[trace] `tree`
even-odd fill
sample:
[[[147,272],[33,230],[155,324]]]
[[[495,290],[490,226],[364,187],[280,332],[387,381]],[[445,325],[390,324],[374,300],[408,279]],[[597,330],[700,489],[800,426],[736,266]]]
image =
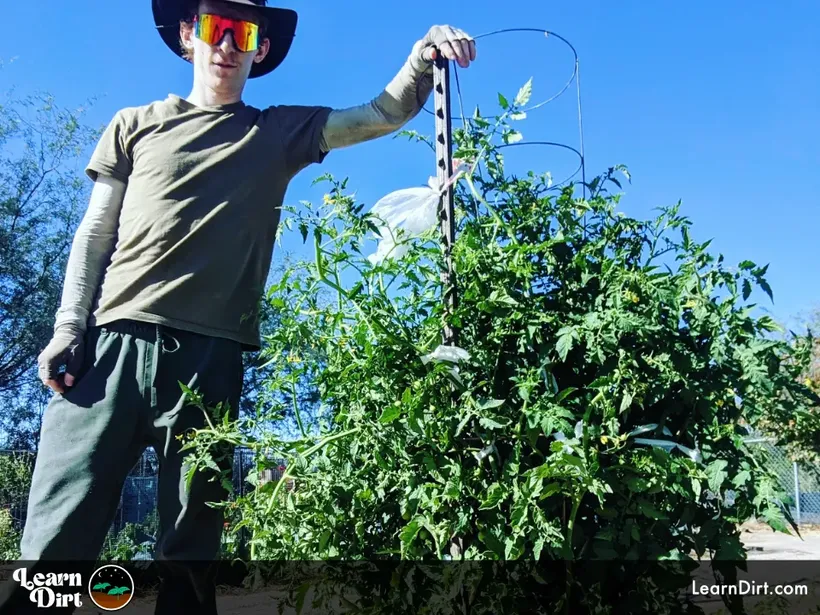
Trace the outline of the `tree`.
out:
[[[808,329],[808,335],[802,335],[790,330],[782,336],[785,341],[793,345],[800,353],[793,361],[795,382],[807,389],[815,403],[806,407],[794,407],[788,403],[792,392],[787,390],[772,398],[758,426],[762,433],[773,438],[776,444],[784,446],[789,456],[793,461],[802,462],[807,470],[817,473],[820,462],[820,338],[816,337],[820,327],[820,308],[816,308],[800,319],[802,325]]]
[[[90,187],[75,167],[83,151],[99,137],[102,129],[94,130],[81,123],[82,107],[72,111],[57,108],[51,95],[41,94],[18,98],[11,91],[0,107],[0,395],[4,407],[3,422],[7,447],[30,448],[34,446],[39,425],[39,416],[49,395],[37,378],[36,358],[51,338],[56,310],[59,306],[65,268],[75,229],[90,193]]]
[[[362,255],[368,233],[379,228],[342,182],[326,176],[331,188],[322,205],[295,212],[305,240],[312,237],[316,262],[295,264],[267,296],[280,324],[267,340],[274,365],[284,371],[292,354],[299,356],[319,392],[321,430],[293,442],[249,429],[252,425],[215,420],[188,443],[193,464],[207,472],[211,454],[225,441],[244,444],[265,455],[269,450],[290,459],[283,478],[229,504],[251,533],[251,559],[292,559],[520,560],[564,562],[545,585],[530,579],[449,578],[466,589],[455,596],[473,612],[526,612],[529,606],[572,612],[629,607],[630,612],[677,612],[681,607],[678,592],[689,585],[690,552],[721,567],[730,583],[744,554],[739,524],[758,517],[784,533],[792,520],[780,500],[775,477],[744,445],[743,438],[776,403],[782,413],[813,412],[814,397],[797,376],[808,366],[805,335],[790,342],[770,338],[777,326],[769,316],[755,317],[748,300],[754,285],[770,294],[764,268],[747,260],[732,268],[692,237],[692,222],[680,213],[680,203],[662,209],[654,220],[635,220],[616,210],[621,195],[610,193],[624,167],[614,167],[588,183],[584,199],[575,185],[553,187],[547,174],[510,175],[506,170],[497,141],[509,142],[528,95],[526,86],[494,123],[476,113],[465,130],[456,131],[457,158],[483,156],[486,169],[457,187],[457,239],[453,252],[460,301],[453,315],[443,311],[440,271],[443,265],[437,228],[418,238],[404,257],[374,264]],[[357,591],[359,607],[405,612],[444,612],[453,594],[426,575],[395,580],[354,574],[351,567],[326,566],[325,580]],[[445,321],[459,329],[462,353],[438,347]],[[284,377],[267,384],[285,395],[292,386]],[[609,560],[608,566],[572,566],[575,560]],[[323,304],[317,297],[326,289],[334,300]],[[682,561],[678,568],[658,560]],[[282,489],[293,478],[296,488]]]
[[[816,392],[820,392],[820,338],[816,337],[816,333],[820,333],[820,307],[814,307],[802,320],[801,324],[807,328],[815,337],[812,341],[811,350],[811,359],[807,370],[802,374],[804,381],[808,380],[807,385]]]

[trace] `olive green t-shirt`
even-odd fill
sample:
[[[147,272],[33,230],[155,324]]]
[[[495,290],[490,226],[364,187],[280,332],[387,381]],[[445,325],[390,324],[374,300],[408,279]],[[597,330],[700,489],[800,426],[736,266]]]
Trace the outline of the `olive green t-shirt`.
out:
[[[272,106],[261,110],[240,102],[203,109],[173,94],[164,100],[118,111],[100,139],[85,172],[94,181],[99,173],[127,182],[114,251],[97,291],[87,326],[101,325],[124,317],[239,341],[245,350],[260,349],[259,306],[271,262],[281,206],[289,181],[309,164],[322,162],[326,154],[319,149],[321,134],[331,108],[314,106]]]

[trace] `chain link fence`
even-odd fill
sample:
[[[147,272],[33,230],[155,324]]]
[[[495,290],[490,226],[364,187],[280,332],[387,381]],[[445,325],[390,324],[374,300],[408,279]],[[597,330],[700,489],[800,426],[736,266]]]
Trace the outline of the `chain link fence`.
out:
[[[145,452],[139,462],[131,472],[125,481],[119,505],[112,528],[112,532],[117,532],[128,524],[142,524],[155,510],[158,497],[159,473],[159,460],[154,450],[149,448]],[[253,487],[247,480],[249,473],[254,469],[255,463],[252,450],[238,447],[234,453],[233,478],[234,495],[245,496]],[[268,471],[260,478],[260,482],[278,481],[285,467],[280,460],[278,467]]]
[[[778,483],[781,489],[789,498],[784,503],[789,509],[793,518],[798,525],[815,524],[820,523],[820,471],[816,468],[791,461],[787,456],[785,450],[774,445],[771,439],[763,437],[746,438],[746,443],[750,448],[755,456],[761,459],[768,469],[774,472],[778,479]]]
[[[155,451],[149,447],[126,478],[109,535],[113,537],[129,525],[151,525],[155,520],[158,497],[159,461]],[[0,450],[0,531],[4,520],[17,532],[22,531],[26,521],[27,505],[35,454],[29,451]],[[247,481],[249,473],[256,467],[252,450],[238,447],[234,453],[233,487],[235,496],[244,496],[255,487]],[[285,468],[284,461],[275,461],[276,467],[264,471],[259,480],[260,484],[279,480]]]

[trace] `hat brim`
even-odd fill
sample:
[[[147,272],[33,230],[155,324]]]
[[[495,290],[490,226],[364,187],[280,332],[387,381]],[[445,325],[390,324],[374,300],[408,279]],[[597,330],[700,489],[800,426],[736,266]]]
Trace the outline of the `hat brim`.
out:
[[[256,78],[270,73],[280,65],[289,53],[295,34],[298,18],[297,14],[294,10],[279,8],[258,6],[254,8],[267,19],[269,26],[265,38],[270,39],[270,49],[263,61],[253,65],[248,78]],[[185,0],[152,0],[152,11],[156,27],[163,41],[179,57],[183,57],[183,50],[180,46],[179,24],[181,20],[187,18],[186,7],[191,3]]]

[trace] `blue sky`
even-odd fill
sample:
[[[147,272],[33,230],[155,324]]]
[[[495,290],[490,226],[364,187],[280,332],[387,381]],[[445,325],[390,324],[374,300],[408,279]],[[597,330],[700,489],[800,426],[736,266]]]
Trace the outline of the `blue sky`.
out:
[[[630,216],[649,217],[653,208],[682,200],[682,212],[694,220],[694,237],[701,241],[714,237],[712,248],[733,263],[746,259],[770,264],[769,279],[775,295],[774,307],[761,292],[756,298],[782,320],[820,304],[817,236],[820,225],[820,199],[815,178],[820,167],[820,79],[820,38],[816,34],[820,5],[815,0],[770,2],[744,1],[669,3],[630,0],[616,2],[522,0],[504,9],[488,1],[431,4],[350,0],[343,2],[281,2],[300,12],[300,25],[289,59],[272,75],[248,82],[244,102],[260,107],[275,104],[318,104],[341,107],[363,103],[378,95],[401,66],[414,43],[434,24],[448,23],[476,35],[503,28],[541,27],[567,38],[579,52],[588,178],[617,163],[627,164],[634,178],[620,205]],[[76,108],[95,96],[100,97],[85,117],[93,125],[105,125],[121,107],[143,105],[172,93],[185,97],[191,91],[192,67],[169,52],[154,30],[149,0],[83,0],[79,2],[51,2],[44,13],[40,4],[14,2],[5,8],[8,26],[0,43],[0,91],[14,85],[20,94],[44,90],[55,95],[58,106]],[[479,40],[477,63],[458,73],[468,113],[478,103],[485,114],[495,113],[498,90],[511,97],[532,76],[535,103],[559,91],[573,71],[572,55],[560,41],[535,34],[502,34]],[[323,172],[349,178],[359,200],[369,205],[392,190],[422,184],[435,172],[433,154],[424,146],[388,137],[331,153],[323,165],[308,167],[289,187],[287,203],[321,199],[322,189],[309,184]],[[579,147],[574,84],[562,97],[534,112],[519,126],[526,139],[556,141]],[[578,166],[573,153],[556,148],[522,147],[505,150],[512,171],[551,171],[558,181]],[[286,252],[305,255],[296,232],[275,250],[275,261]],[[433,118],[424,112],[407,126],[432,135]]]

